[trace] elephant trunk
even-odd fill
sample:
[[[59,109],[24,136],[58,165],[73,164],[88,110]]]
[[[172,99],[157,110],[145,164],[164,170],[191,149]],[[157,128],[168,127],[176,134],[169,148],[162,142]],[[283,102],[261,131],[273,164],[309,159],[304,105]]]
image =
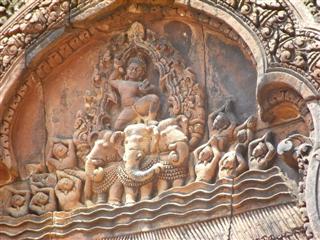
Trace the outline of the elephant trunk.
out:
[[[127,169],[127,173],[129,177],[133,180],[137,182],[144,182],[149,180],[153,178],[156,173],[156,169],[159,167],[156,165],[154,165],[150,168],[145,170],[135,169]]]

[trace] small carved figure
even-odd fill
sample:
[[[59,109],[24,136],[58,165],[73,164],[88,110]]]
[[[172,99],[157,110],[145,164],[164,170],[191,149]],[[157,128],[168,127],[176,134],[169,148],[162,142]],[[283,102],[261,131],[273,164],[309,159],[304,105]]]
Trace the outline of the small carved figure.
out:
[[[201,181],[209,183],[215,178],[221,157],[222,153],[216,148],[211,147],[208,143],[205,144],[199,147],[194,151],[194,155],[196,162],[195,169],[196,177],[196,181]]]
[[[64,173],[66,172],[60,171],[58,170],[56,173],[58,178],[58,182],[55,187],[55,192],[59,202],[61,209],[65,211],[69,211],[83,206],[80,201],[81,197],[82,184],[80,179],[74,176]]]
[[[40,188],[47,187],[53,187],[56,185],[57,181],[56,175],[52,173],[41,173],[39,174],[33,174],[30,178],[30,184]]]
[[[123,67],[123,63],[120,59],[116,58],[114,58],[113,65],[113,71],[109,77],[108,81],[113,80],[118,80],[122,79],[123,76],[125,72]]]
[[[16,218],[26,215],[29,211],[29,205],[31,194],[29,190],[16,190],[11,187],[6,187],[6,190],[9,191],[10,195],[8,203],[6,210],[9,215]]]
[[[243,156],[239,151],[235,150],[236,151],[231,151],[224,154],[219,163],[219,172],[218,177],[219,179],[226,178],[233,178],[239,175],[243,172],[243,164],[246,163],[246,162]]]
[[[50,187],[46,188],[39,188],[35,186],[31,186],[31,188],[33,196],[30,202],[29,207],[32,211],[39,215],[49,212],[55,211],[56,209],[56,202],[55,198],[54,189]]]
[[[235,136],[233,136],[236,125],[235,117],[231,111],[231,100],[228,100],[222,107],[208,116],[208,124],[210,140],[212,146],[216,146],[221,152],[225,152],[228,148],[230,143],[233,141],[234,137]]]
[[[149,93],[153,91],[153,87],[147,79],[142,80],[146,73],[146,64],[144,60],[140,57],[134,57],[129,59],[128,68],[127,66],[125,80],[112,80],[108,81],[114,89],[115,88],[119,93],[121,100],[121,111],[115,122],[114,127],[117,130],[122,130],[130,123],[136,123],[140,121],[149,122],[155,121],[157,116],[160,105],[160,101],[158,96],[154,94]]]
[[[273,145],[269,140],[271,136],[271,132],[268,132],[261,138],[256,139],[251,142],[250,141],[248,152],[249,165],[250,169],[258,169],[263,170],[268,168],[274,159],[276,152],[276,151]]]
[[[249,144],[253,139],[256,128],[256,124],[257,120],[256,118],[257,117],[251,116],[243,123],[236,127],[234,132],[236,141],[237,141],[237,144],[240,144],[244,149],[246,151]]]
[[[93,90],[86,90],[84,98],[85,106],[85,111],[88,117],[91,121],[93,125],[95,124],[94,122],[96,115],[97,117],[99,106],[99,98],[100,96]]]
[[[75,148],[72,140],[70,139],[62,140],[64,139],[55,139],[57,138],[53,139],[50,145],[50,148],[47,161],[47,165],[49,172],[53,172],[57,170],[61,170],[69,168],[73,168],[77,166],[77,164],[75,152]]]
[[[98,87],[103,86],[103,82],[108,79],[109,75],[111,74],[113,69],[112,64],[113,66],[112,59],[112,53],[108,48],[101,57],[100,55],[100,59],[99,63],[95,69],[93,76],[93,82],[95,87]]]

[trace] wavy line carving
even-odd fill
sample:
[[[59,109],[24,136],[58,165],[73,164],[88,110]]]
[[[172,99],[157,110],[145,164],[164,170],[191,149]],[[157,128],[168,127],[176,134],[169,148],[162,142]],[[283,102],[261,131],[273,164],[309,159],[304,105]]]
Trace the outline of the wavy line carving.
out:
[[[130,206],[123,206],[113,208],[105,204],[98,205],[91,208],[84,208],[71,212],[56,212],[42,216],[34,216],[30,218],[16,219],[9,217],[0,217],[0,239],[39,239],[51,236],[62,237],[81,232],[83,235],[95,233],[96,234],[100,233],[107,237],[111,237],[116,236],[119,231],[122,234],[133,234],[141,230],[154,230],[166,227],[167,222],[176,226],[197,221],[203,221],[231,215],[231,203],[235,214],[250,210],[254,208],[267,207],[295,201],[292,191],[286,181],[279,168],[275,167],[264,171],[256,170],[246,172],[234,180],[234,185],[231,180],[225,179],[217,181],[214,185],[200,182],[195,182],[185,186],[171,189],[151,200],[142,201]]]

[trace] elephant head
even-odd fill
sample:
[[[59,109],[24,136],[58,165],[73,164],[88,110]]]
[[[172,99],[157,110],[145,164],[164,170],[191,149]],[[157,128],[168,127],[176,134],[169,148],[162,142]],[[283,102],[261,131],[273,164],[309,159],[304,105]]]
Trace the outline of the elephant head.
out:
[[[156,126],[147,126],[143,124],[134,124],[128,126],[124,131],[125,136],[123,161],[125,162],[125,168],[126,172],[131,179],[137,182],[144,182],[149,180],[153,178],[155,174],[160,173],[162,164],[158,163],[153,164],[150,168],[144,169],[143,165],[147,162],[155,162],[157,158],[156,152],[157,152],[156,148],[158,144],[159,134]]]
[[[85,168],[86,174],[92,178],[97,181],[101,180],[103,172],[102,169],[106,164],[113,162],[117,162],[121,161],[122,149],[123,136],[123,132],[114,132],[110,130],[105,130],[107,131],[103,132],[102,138],[94,141],[93,146],[89,154],[87,155],[86,160]]]
[[[188,139],[187,137],[180,127],[176,125],[170,125],[172,126],[168,126],[160,132],[159,145],[159,150],[161,154],[162,155],[167,152],[168,153],[168,157],[167,161],[174,166],[178,167],[182,167],[187,165],[189,158],[189,148]]]
[[[105,130],[107,131],[103,132],[102,138],[98,139],[94,141],[93,146],[90,152],[87,156],[87,159],[94,159],[103,161],[104,163],[115,162],[120,161],[121,159],[122,152],[123,132],[118,131],[114,132],[110,130]],[[96,137],[91,137],[94,138]]]

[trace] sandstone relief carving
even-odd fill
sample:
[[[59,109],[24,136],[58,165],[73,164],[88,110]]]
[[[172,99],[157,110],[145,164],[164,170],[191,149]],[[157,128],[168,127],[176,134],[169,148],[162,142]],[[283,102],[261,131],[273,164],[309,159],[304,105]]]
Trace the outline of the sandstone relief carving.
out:
[[[233,108],[233,101],[229,99],[218,109],[208,116],[209,141],[197,147],[204,133],[205,114],[203,102],[204,94],[199,86],[191,69],[184,67],[183,62],[168,43],[163,40],[156,42],[154,33],[147,31],[142,24],[134,22],[126,34],[117,36],[113,46],[107,46],[106,50],[102,50],[92,74],[92,89],[85,92],[84,98],[84,107],[78,111],[75,118],[73,139],[49,138],[46,166],[49,173],[33,174],[30,179],[31,196],[24,196],[25,200],[18,204],[13,202],[11,208],[21,207],[30,197],[30,204],[19,214],[9,213],[17,217],[30,211],[38,215],[58,210],[68,211],[83,207],[90,207],[100,203],[107,203],[114,206],[132,204],[139,201],[151,199],[169,189],[183,186],[189,181],[193,181],[190,172],[195,172],[195,181],[214,183],[220,179],[237,177],[249,169],[265,170],[271,167],[275,156],[275,149],[269,138],[270,132],[259,138],[255,138],[257,117],[251,116],[242,123],[238,123]],[[157,88],[147,77],[148,68],[147,59],[157,66],[160,76]],[[161,103],[158,89],[166,96],[170,118],[160,119]]]
[[[9,229],[15,224],[30,216],[43,222],[52,221],[50,228],[54,236],[66,237],[77,229],[86,229],[86,220],[99,232],[106,231],[112,236],[120,227],[129,233],[134,232],[134,228],[144,226],[141,222],[149,220],[152,224],[145,229],[162,229],[161,221],[165,222],[172,215],[179,225],[193,223],[194,213],[198,212],[197,220],[208,221],[212,213],[216,219],[226,216],[273,207],[276,212],[281,204],[288,206],[283,212],[301,220],[293,210],[296,202],[300,200],[301,209],[305,208],[305,202],[295,195],[297,188],[296,183],[312,148],[312,144],[305,144],[307,137],[291,132],[284,131],[282,127],[292,120],[299,121],[299,127],[312,131],[314,127],[307,104],[300,95],[285,88],[285,93],[275,90],[263,92],[274,97],[269,101],[260,101],[262,116],[251,111],[240,116],[235,96],[225,96],[218,108],[208,109],[206,102],[212,100],[207,98],[202,79],[197,78],[200,70],[195,71],[190,60],[176,49],[166,36],[160,36],[136,20],[125,30],[109,33],[90,29],[90,34],[97,38],[108,36],[108,41],[96,46],[98,54],[91,56],[90,74],[83,75],[87,82],[85,91],[68,90],[76,100],[82,99],[79,109],[70,109],[73,127],[60,132],[53,127],[63,122],[63,114],[50,108],[46,125],[48,129],[44,163],[34,164],[29,158],[26,167],[29,176],[26,180],[17,174],[17,181],[0,189],[6,192],[0,224],[6,225],[6,236],[15,236]],[[249,2],[242,6],[243,13],[254,25],[264,27],[263,38],[270,40],[269,49],[272,53],[271,59],[277,59],[278,48],[285,47],[279,35],[271,33],[273,25],[284,24],[283,31],[290,39],[295,31],[291,17],[286,15],[282,5],[254,5],[254,9],[275,12],[277,16],[262,23],[256,21]],[[57,14],[46,20],[35,12],[29,18],[37,18],[30,24],[28,18],[22,21],[14,34],[41,32],[58,18],[63,17],[70,8],[59,2],[47,6],[56,10]],[[293,117],[280,116],[289,102],[296,111]],[[35,74],[45,82],[45,71],[39,67]],[[235,1],[226,5],[236,9],[240,3]],[[301,68],[300,59],[296,57],[295,63],[289,63]],[[61,98],[59,103],[67,105],[69,100]],[[10,219],[9,225],[2,223],[2,219]],[[18,235],[24,236],[24,229]],[[171,227],[164,222],[164,227]],[[293,140],[301,141],[293,144]]]
[[[12,188],[8,187],[7,188],[6,190],[10,193],[8,205],[6,208],[7,211],[10,216],[15,217],[20,217],[25,215],[29,213],[29,206],[31,194],[29,190],[16,190]]]

